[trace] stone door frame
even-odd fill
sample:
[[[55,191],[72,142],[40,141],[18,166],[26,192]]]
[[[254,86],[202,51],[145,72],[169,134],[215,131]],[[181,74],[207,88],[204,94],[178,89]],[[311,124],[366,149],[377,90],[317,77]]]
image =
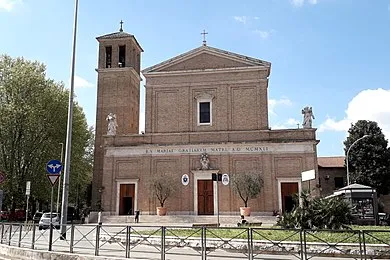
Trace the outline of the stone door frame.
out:
[[[194,208],[193,206],[194,211],[194,215],[198,215],[198,180],[212,180],[212,174],[215,173],[215,174],[219,173],[219,170],[193,170],[195,171],[191,171],[193,176],[193,180],[194,186],[193,190],[194,198]],[[214,215],[217,215],[218,211],[218,199],[217,190],[218,192],[217,182],[213,182],[213,193],[214,211]]]
[[[282,192],[281,188],[281,184],[284,183],[298,183],[298,193],[301,194],[302,190],[302,183],[301,178],[277,178],[278,186],[277,188],[278,192],[278,209],[280,213],[284,213],[282,211],[282,197],[281,192]],[[301,201],[298,202],[301,204]]]
[[[120,180],[116,180],[116,207],[115,209],[116,215],[119,215],[120,199],[120,185],[127,184],[133,184],[135,185],[134,200],[134,213],[137,209],[138,211],[138,185],[139,179],[122,179]]]

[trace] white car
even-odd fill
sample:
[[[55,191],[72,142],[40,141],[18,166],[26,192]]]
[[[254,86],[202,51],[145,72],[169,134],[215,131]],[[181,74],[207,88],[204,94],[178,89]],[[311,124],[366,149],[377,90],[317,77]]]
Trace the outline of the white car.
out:
[[[43,214],[39,221],[39,230],[49,228],[50,226],[50,221],[52,221],[52,225],[57,229],[61,228],[60,227],[60,214],[58,213],[52,213],[48,212]]]

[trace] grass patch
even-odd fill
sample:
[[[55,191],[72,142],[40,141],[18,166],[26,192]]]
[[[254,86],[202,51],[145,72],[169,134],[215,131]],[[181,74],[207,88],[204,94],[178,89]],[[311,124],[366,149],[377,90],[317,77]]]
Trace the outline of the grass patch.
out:
[[[314,230],[305,232],[306,236],[306,241],[313,242],[344,243],[359,243],[359,239],[363,240],[363,236],[361,232],[359,238],[359,231],[364,231],[365,240],[367,244],[381,244],[383,243],[390,244],[390,227],[378,226],[351,226],[352,230],[317,231]],[[290,241],[300,241],[300,234],[299,230],[286,230],[276,226],[269,228],[252,228],[253,240]],[[206,228],[206,238],[242,239],[247,240],[248,238],[248,228]],[[200,238],[202,233],[201,228],[172,228],[166,227],[166,236],[186,238]],[[161,236],[161,229],[149,230],[136,231],[142,235],[146,235]],[[302,240],[304,235],[302,232]]]

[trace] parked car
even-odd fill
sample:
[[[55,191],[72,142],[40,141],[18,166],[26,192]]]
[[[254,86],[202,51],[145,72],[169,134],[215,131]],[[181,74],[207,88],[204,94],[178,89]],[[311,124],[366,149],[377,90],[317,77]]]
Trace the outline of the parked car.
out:
[[[0,211],[0,220],[8,220],[9,218],[9,212],[7,211]]]
[[[58,213],[53,213],[47,212],[49,213],[43,213],[43,214],[39,221],[39,230],[44,229],[46,229],[50,227],[50,221],[52,221],[52,225],[57,229],[61,228],[60,227],[60,214]]]
[[[34,214],[33,218],[33,222],[35,223],[39,223],[41,216],[42,218],[43,212],[38,212],[38,211]]]
[[[389,214],[383,213],[378,213],[379,223],[379,225],[386,226],[386,225],[390,225],[390,221]]]
[[[11,211],[9,215],[9,221],[24,221],[26,217],[26,213],[25,210],[21,209],[15,209],[15,211]]]

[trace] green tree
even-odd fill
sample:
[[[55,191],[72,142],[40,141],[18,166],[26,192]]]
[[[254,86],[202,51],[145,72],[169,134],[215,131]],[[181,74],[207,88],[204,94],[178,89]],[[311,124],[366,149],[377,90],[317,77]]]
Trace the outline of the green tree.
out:
[[[66,143],[66,130],[69,92],[64,87],[64,83],[58,83],[46,77],[46,69],[43,64],[35,61],[29,61],[22,58],[12,58],[3,54],[0,59],[0,170],[6,173],[6,180],[0,187],[4,192],[5,196],[3,205],[11,209],[24,207],[25,201],[25,189],[26,181],[31,181],[31,201],[37,200],[49,204],[51,186],[46,178],[45,164],[51,159],[60,159],[60,143]],[[70,176],[71,181],[75,181],[75,171],[91,176],[90,169],[82,165],[91,163],[85,161],[85,152],[89,141],[93,136],[88,129],[84,113],[79,105],[75,102],[74,107],[72,149]],[[76,183],[70,183],[71,188]],[[81,185],[86,186],[83,182]]]
[[[377,123],[373,121],[364,120],[360,120],[353,124],[352,124],[349,130],[349,135],[344,143],[345,147],[345,152],[346,154],[351,145],[357,140],[365,135],[370,135],[355,143],[353,147],[350,149],[348,158],[349,160],[349,167],[350,183],[357,183],[370,186],[376,188],[379,194],[388,194],[390,182],[390,151],[388,147],[388,142]]]
[[[256,198],[260,193],[263,186],[263,180],[260,174],[252,173],[237,173],[232,176],[232,181],[233,191],[235,191],[243,201],[245,207],[248,207],[248,200]]]

